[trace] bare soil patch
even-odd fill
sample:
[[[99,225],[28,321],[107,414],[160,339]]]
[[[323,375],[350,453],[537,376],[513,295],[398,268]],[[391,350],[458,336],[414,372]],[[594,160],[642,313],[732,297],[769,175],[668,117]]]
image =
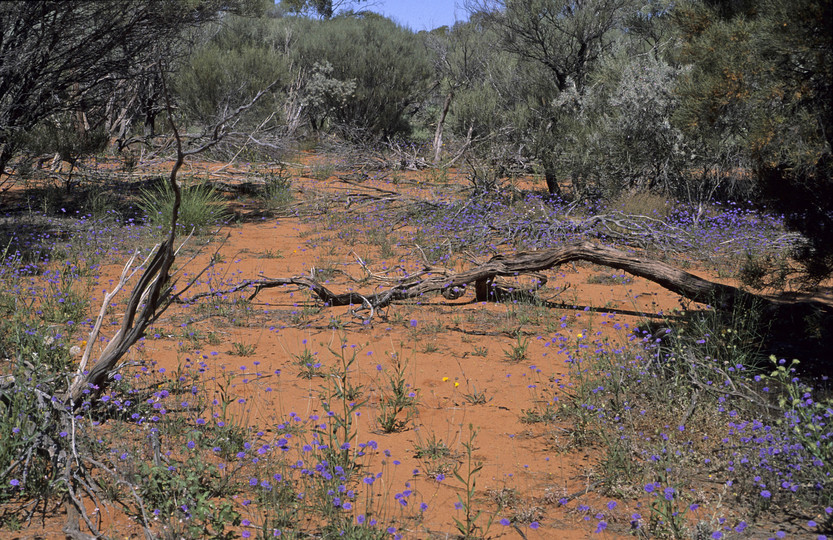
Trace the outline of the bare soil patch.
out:
[[[519,294],[479,303],[472,289],[451,300],[437,294],[384,306],[372,314],[355,312],[363,306],[327,307],[308,289],[291,285],[262,290],[251,302],[244,299],[251,290],[205,297],[192,304],[175,305],[155,325],[130,359],[164,380],[197,366],[215,404],[222,403],[224,421],[234,420],[263,444],[277,445],[293,421],[308,429],[331,411],[334,374],[346,357],[353,358],[348,375],[357,392],[349,401],[362,404],[351,410],[353,445],[361,443],[370,457],[365,474],[380,474],[378,487],[352,505],[357,515],[376,516],[396,525],[397,534],[415,538],[453,536],[468,505],[484,512],[477,523],[494,538],[584,538],[601,531],[608,537],[632,536],[650,510],[645,493],[619,491],[615,497],[599,487],[612,481],[599,471],[600,450],[576,443],[573,425],[557,416],[539,418],[543,411],[553,411],[574,392],[564,341],[581,348],[602,341],[625,348],[633,330],[649,322],[662,325],[702,307],[652,282],[612,268],[582,262],[566,264],[548,271],[549,282],[532,297],[519,292],[529,287],[528,277],[502,277],[500,285]],[[399,268],[398,273],[420,271],[420,247],[393,239],[384,244],[373,231],[331,219],[336,212],[366,208],[369,213],[380,200],[408,205],[412,200],[431,201],[445,189],[462,197],[462,182],[449,180],[444,186],[425,181],[425,172],[349,176],[307,156],[293,190],[307,202],[327,192],[341,197],[337,202],[323,198],[312,212],[258,217],[257,202],[240,197],[233,202],[242,222],[221,228],[214,236],[195,238],[182,254],[179,264],[192,254],[183,278],[212,262],[190,296],[228,290],[245,280],[307,275],[334,290],[371,293],[383,286],[371,278]],[[113,508],[87,510],[102,519],[102,530],[117,536],[141,537],[141,528]],[[55,537],[64,523],[59,510],[14,532],[14,538]],[[95,292],[109,286],[121,271],[121,259],[103,260],[95,275]],[[398,376],[411,400],[390,422],[391,379]],[[687,271],[708,280],[738,284],[689,263]],[[464,476],[469,457],[483,466],[474,475]],[[467,501],[465,480],[477,479],[472,498]],[[219,422],[216,405],[200,421]],[[245,516],[247,505],[242,498],[232,501]],[[706,510],[687,519],[699,520]]]

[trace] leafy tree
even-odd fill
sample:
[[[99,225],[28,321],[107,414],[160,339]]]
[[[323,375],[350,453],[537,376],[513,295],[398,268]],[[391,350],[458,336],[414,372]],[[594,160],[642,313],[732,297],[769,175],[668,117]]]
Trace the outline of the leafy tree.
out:
[[[318,17],[325,20],[330,19],[337,13],[342,10],[349,10],[352,5],[366,2],[367,0],[300,0],[281,0],[280,7],[288,12]]]
[[[364,14],[350,14],[325,21],[290,21],[298,36],[298,41],[291,54],[296,61],[308,70],[317,64],[329,63],[333,70],[326,75],[334,81],[351,82],[356,86],[350,99],[343,100],[343,93],[334,94],[328,103],[329,117],[336,126],[346,129],[345,134],[351,137],[379,136],[386,137],[408,132],[410,128],[408,120],[428,91],[431,71],[427,53],[418,36],[384,17]]]
[[[798,255],[811,279],[816,281],[833,274],[833,2],[829,0],[798,0],[788,4],[770,0],[761,3],[760,31],[755,34],[754,48],[764,66],[765,81],[756,92],[757,109],[750,134],[752,154],[763,189],[787,215],[789,224],[804,234],[811,241]]]
[[[748,145],[749,121],[754,113],[755,105],[751,98],[754,79],[749,77],[756,70],[753,47],[750,37],[754,31],[754,22],[744,17],[735,22],[715,18],[715,12],[702,5],[678,9],[675,16],[683,31],[684,43],[678,58],[687,68],[680,78],[676,90],[681,103],[675,114],[675,124],[681,128],[691,149],[690,166],[699,172],[699,178],[691,178],[688,183],[714,186],[736,183],[743,178],[740,172],[751,167]],[[731,191],[721,195],[732,196]]]
[[[682,133],[671,121],[679,101],[673,90],[680,70],[652,54],[633,56],[620,54],[605,61],[601,69],[592,75],[588,90],[582,96],[575,89],[561,93],[558,103],[565,108],[564,137],[567,141],[563,168],[571,177],[577,191],[587,194],[594,193],[603,198],[613,198],[622,191],[661,190],[696,201],[699,194],[685,192],[692,186],[685,180],[688,158],[687,145]]]
[[[563,109],[553,105],[561,92],[575,89],[579,94],[583,94],[588,77],[601,58],[608,53],[614,42],[614,30],[622,27],[626,16],[632,8],[630,0],[485,0],[475,1],[469,3],[470,11],[479,13],[499,34],[501,47],[524,61],[527,78],[517,101],[526,101],[528,114],[520,118],[527,124],[518,127],[517,132],[523,134],[534,157],[540,161],[550,193],[559,194],[558,182],[559,164],[565,148],[562,131]]]
[[[435,158],[442,137],[443,121],[447,123],[450,132],[460,139],[465,139],[471,156],[484,161],[487,168],[500,175],[508,168],[514,169],[525,168],[529,140],[525,135],[529,110],[529,96],[536,91],[527,70],[531,65],[499,46],[501,38],[488,13],[476,12],[471,14],[468,21],[456,23],[452,28],[442,28],[423,35],[432,57],[438,93],[434,95],[429,122],[437,118],[435,134]]]
[[[260,4],[254,0],[191,0],[187,2],[172,2],[164,0],[81,0],[70,2],[38,1],[0,2],[0,146],[0,174],[4,171],[9,161],[21,144],[24,133],[51,115],[64,112],[85,112],[105,105],[119,83],[134,78],[137,70],[156,60],[154,53],[157,44],[175,40],[185,28],[216,18],[220,11]]]
[[[707,2],[690,2],[677,8],[676,19],[684,40],[680,61],[690,65],[690,71],[680,88],[682,103],[677,120],[688,136],[703,141],[703,146],[719,152],[728,148],[737,158],[735,168],[752,170],[757,185],[775,206],[786,213],[788,223],[806,236],[810,243],[798,254],[810,276],[816,281],[833,272],[833,125],[833,2],[829,0],[799,0],[789,3],[767,0],[759,2],[735,2],[711,0]]]
[[[426,46],[433,54],[434,72],[443,97],[435,131],[434,141],[435,161],[439,159],[445,122],[456,93],[470,89],[482,82],[490,54],[489,37],[475,22],[458,22],[452,28],[442,27],[425,35]]]
[[[581,91],[591,68],[604,54],[612,44],[611,30],[620,26],[629,0],[499,0],[487,5],[492,19],[501,33],[503,46],[509,51],[521,57],[546,67],[552,76],[555,87],[561,92],[573,83]]]
[[[627,9],[622,21],[623,28],[612,29],[607,53],[598,59],[589,74],[583,91],[575,84],[560,93],[552,103],[560,112],[560,136],[557,142],[562,148],[557,164],[560,176],[571,178],[574,191],[585,196],[611,199],[622,191],[659,190],[694,204],[706,202],[722,184],[704,181],[703,174],[691,174],[709,168],[691,160],[697,149],[673,121],[680,107],[679,80],[688,70],[675,60],[677,36],[671,20],[672,4],[663,0],[656,0],[634,9]]]

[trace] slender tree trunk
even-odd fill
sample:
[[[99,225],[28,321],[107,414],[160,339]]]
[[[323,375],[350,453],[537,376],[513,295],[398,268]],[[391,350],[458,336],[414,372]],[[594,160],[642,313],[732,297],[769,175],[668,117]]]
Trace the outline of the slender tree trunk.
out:
[[[5,172],[6,167],[13,156],[13,149],[10,144],[6,143],[0,143],[0,176],[2,176]]]
[[[445,120],[447,116],[452,101],[454,96],[454,92],[452,89],[446,97],[436,129],[433,143],[434,147],[434,164],[438,163],[442,145],[442,138]]]
[[[561,196],[561,191],[560,187],[558,183],[557,174],[555,170],[550,166],[545,166],[544,174],[549,194],[553,196]]]
[[[144,136],[149,138],[155,136],[155,122],[156,114],[150,109],[145,115],[144,128]]]

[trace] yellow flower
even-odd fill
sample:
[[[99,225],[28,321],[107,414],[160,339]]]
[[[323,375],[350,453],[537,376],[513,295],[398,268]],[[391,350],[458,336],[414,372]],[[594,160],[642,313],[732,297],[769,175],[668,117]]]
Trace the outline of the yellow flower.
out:
[[[442,380],[444,382],[448,382],[449,378],[450,377],[443,377]]]
[[[580,333],[577,335],[577,339],[578,337],[579,339],[583,337],[583,335],[584,334]]]
[[[456,387],[454,388],[459,387],[459,382],[454,382],[454,387]]]

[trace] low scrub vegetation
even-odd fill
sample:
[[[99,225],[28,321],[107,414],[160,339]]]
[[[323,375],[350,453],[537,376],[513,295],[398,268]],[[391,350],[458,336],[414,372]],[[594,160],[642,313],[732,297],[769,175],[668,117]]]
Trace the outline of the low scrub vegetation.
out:
[[[828,537],[833,531],[833,404],[827,364],[833,339],[832,275],[831,2],[499,1],[467,4],[466,21],[416,33],[356,2],[80,0],[0,2],[0,208],[0,532],[81,538],[143,535],[147,538],[475,538],[607,534],[663,538]]]
[[[217,270],[238,260],[212,254],[192,308],[156,324],[134,357],[114,369],[104,392],[83,402],[68,430],[42,414],[41,408],[60,393],[89,340],[102,261],[99,237],[107,230],[107,252],[115,262],[159,234],[154,220],[104,220],[54,243],[50,234],[30,239],[23,252],[12,247],[24,239],[15,235],[3,259],[2,350],[6,359],[2,381],[3,528],[28,527],[34,510],[47,511],[60,502],[90,497],[99,506],[115,509],[152,535],[186,537],[250,537],[311,534],[374,538],[419,536],[443,523],[459,537],[485,537],[504,527],[542,528],[554,512],[588,516],[592,531],[627,529],[649,536],[682,538],[697,534],[730,535],[826,530],[831,521],[830,449],[827,425],[832,404],[826,377],[814,377],[815,352],[802,362],[780,355],[775,322],[766,319],[762,303],[737,304],[730,310],[689,305],[650,318],[618,315],[614,309],[581,308],[584,285],[623,291],[635,285],[633,276],[594,265],[572,291],[517,281],[494,283],[495,299],[506,307],[500,313],[460,316],[452,312],[451,326],[424,317],[418,304],[381,320],[398,328],[404,343],[377,360],[370,345],[361,345],[363,327],[377,323],[379,314],[362,323],[298,292],[293,310],[269,316],[273,327],[326,329],[336,339],[317,347],[307,342],[284,363],[265,362],[269,345],[261,338],[219,336],[264,324],[266,311],[232,291],[248,277]],[[695,222],[683,206],[650,224],[653,236],[646,240],[642,214],[564,209],[544,216],[533,213],[541,196],[473,198],[451,194],[443,203],[376,201],[373,213],[329,213],[326,228],[315,217],[301,218],[325,235],[360,232],[370,241],[399,223],[386,260],[399,258],[403,246],[413,246],[446,266],[497,241],[522,248],[612,232],[598,216],[609,216],[633,242],[649,242],[652,254],[671,234],[691,243],[683,255],[694,265],[724,265],[751,251],[787,257],[778,218],[732,207],[713,206]],[[595,458],[586,483],[604,504],[583,501],[588,492],[552,491],[537,497],[519,487],[484,482],[483,427],[459,425],[443,437],[421,424],[436,396],[412,370],[413,357],[440,354],[450,334],[484,325],[502,334],[463,348],[474,361],[521,372],[529,390],[514,418],[558,455],[590,451]],[[487,407],[502,391],[476,374],[438,380],[464,408]],[[89,475],[67,487],[54,453],[78,456]],[[290,401],[285,392],[302,381],[316,397],[312,411]],[[176,363],[155,361],[148,344],[173,339]],[[411,451],[392,455],[389,437],[420,432]],[[453,484],[459,496],[446,507],[435,505],[438,488]],[[825,339],[822,319],[805,319],[803,333]],[[213,209],[227,204],[219,190],[210,199],[184,203]],[[134,199],[138,213],[153,212],[146,190],[137,190]],[[255,217],[271,203],[258,191],[248,196]],[[805,523],[782,528],[775,516],[802,515]],[[413,462],[413,474],[404,480],[395,468]],[[87,528],[100,524],[94,516],[81,516]],[[561,216],[570,214],[571,226],[559,230]],[[341,282],[347,274],[331,273],[325,279]],[[24,262],[40,252],[36,266]],[[297,214],[308,211],[296,200]]]

